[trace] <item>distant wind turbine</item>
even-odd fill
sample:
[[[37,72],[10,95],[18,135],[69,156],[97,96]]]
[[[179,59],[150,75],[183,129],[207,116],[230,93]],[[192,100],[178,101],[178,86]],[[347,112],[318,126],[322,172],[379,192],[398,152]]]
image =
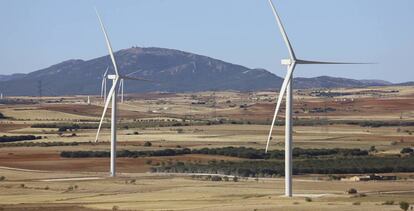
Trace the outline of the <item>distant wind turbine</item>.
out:
[[[104,100],[104,102],[106,102],[107,90],[107,80],[109,67],[108,66],[102,77],[101,88],[101,98],[105,99]]]
[[[268,151],[269,145],[271,138],[273,128],[284,94],[286,93],[285,135],[285,195],[292,198],[292,131],[293,115],[292,111],[293,103],[293,89],[292,76],[295,69],[296,65],[301,64],[318,64],[322,65],[341,64],[373,64],[371,63],[358,63],[336,62],[312,61],[306,60],[302,60],[297,58],[294,51],[278,13],[272,1],[273,0],[268,0],[269,3],[275,17],[278,26],[289,53],[289,59],[285,59],[281,60],[282,65],[287,65],[287,73],[284,79],[277,101],[277,103],[266,145],[266,154]]]
[[[107,75],[108,79],[112,80],[112,86],[109,92],[107,97],[102,115],[97,132],[95,142],[97,142],[104,118],[107,110],[112,99],[111,126],[111,138],[110,169],[110,176],[115,177],[116,175],[116,142],[117,138],[116,134],[117,126],[117,94],[116,89],[121,79],[125,79],[143,81],[151,81],[144,79],[121,75],[119,71],[118,72],[118,67],[116,62],[108,35],[107,35],[105,27],[96,8],[95,9],[96,13],[103,33],[105,38],[106,44],[113,66],[116,75]]]
[[[122,79],[121,77],[119,86],[118,91],[118,93],[120,96],[121,103],[124,103],[124,89],[125,83],[123,77]],[[139,70],[128,74],[126,74],[126,76],[130,76],[140,71],[141,70]]]

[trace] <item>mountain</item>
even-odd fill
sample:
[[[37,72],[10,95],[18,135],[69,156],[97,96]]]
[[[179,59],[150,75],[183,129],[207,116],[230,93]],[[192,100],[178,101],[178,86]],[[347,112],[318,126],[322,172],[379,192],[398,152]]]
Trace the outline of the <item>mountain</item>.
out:
[[[17,79],[22,78],[27,74],[15,73],[17,74],[7,75],[0,75],[0,82],[3,81],[7,81]]]
[[[408,82],[395,84],[393,85],[400,86],[414,86],[414,81],[410,81],[412,82]]]
[[[275,90],[280,88],[283,79],[263,69],[253,69],[204,56],[172,49],[158,48],[144,48],[134,47],[114,52],[121,74],[153,80],[158,83],[151,83],[139,81],[125,81],[125,91],[130,93],[137,92],[184,92],[214,90],[236,90],[241,91],[264,90]],[[63,95],[84,94],[97,95],[100,91],[102,76],[107,67],[113,72],[109,56],[104,56],[86,61],[82,60],[70,60],[36,71],[26,74],[16,74],[8,76],[0,75],[0,91],[8,95],[29,95],[36,96],[40,94],[45,95]],[[323,76],[314,78],[295,78],[294,88],[318,88],[378,86],[392,84],[388,82],[373,80],[356,80]]]
[[[321,77],[307,78],[303,78],[301,77],[295,78],[294,82],[294,86],[297,88],[303,88],[301,89],[310,88],[325,88],[346,87],[356,87],[379,86],[385,86],[392,85],[392,83],[387,81],[379,80],[359,80],[343,78],[324,76],[319,76]]]
[[[157,81],[157,84],[137,81],[125,81],[126,92],[148,92],[152,91],[175,92],[214,90],[258,90],[279,87],[283,79],[263,69],[251,69],[204,56],[198,55],[176,50],[157,48],[142,48],[134,47],[116,52],[115,55],[120,70],[124,75],[135,72],[132,76],[144,78]],[[28,74],[23,77],[0,82],[0,89],[7,95],[38,95],[41,87],[42,95],[98,94],[99,92],[103,73],[109,65],[111,73],[113,69],[110,62],[109,56],[106,56],[86,61],[80,60],[69,60]]]

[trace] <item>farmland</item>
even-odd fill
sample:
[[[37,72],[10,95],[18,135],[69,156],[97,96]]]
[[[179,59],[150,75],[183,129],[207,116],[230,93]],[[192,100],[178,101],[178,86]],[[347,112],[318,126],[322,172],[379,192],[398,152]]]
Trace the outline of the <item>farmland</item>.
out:
[[[219,172],[220,181],[211,181],[215,173],[206,171],[198,172],[172,172],[160,171],[154,172],[154,168],[180,165],[209,167],[222,163],[234,165],[252,162],[270,162],[280,168],[283,163],[283,155],[272,160],[252,159],[247,156],[231,156],[225,153],[187,153],[162,156],[150,152],[188,149],[194,152],[203,149],[222,149],[226,147],[247,148],[263,152],[274,107],[276,92],[256,92],[244,93],[227,91],[223,92],[178,93],[156,93],[127,95],[125,103],[119,105],[118,150],[144,154],[139,156],[125,156],[117,159],[119,176],[113,179],[108,176],[109,160],[107,156],[76,157],[62,156],[62,152],[109,152],[109,112],[98,142],[94,142],[98,121],[103,105],[101,97],[91,96],[91,105],[86,104],[86,96],[26,97],[10,97],[4,101],[22,99],[32,102],[27,104],[0,103],[0,136],[8,140],[12,137],[36,136],[40,139],[0,143],[0,176],[5,177],[0,183],[0,206],[5,210],[37,210],[40,206],[44,210],[261,210],[399,210],[398,203],[403,200],[414,204],[414,171],[400,171],[384,172],[385,175],[395,175],[399,179],[392,181],[346,182],[333,179],[331,174],[319,173],[297,173],[294,177],[294,198],[290,199],[283,197],[284,187],[283,175],[225,175]],[[375,158],[401,157],[401,159],[412,159],[409,154],[401,154],[402,148],[412,148],[414,144],[414,87],[374,87],[325,90],[295,90],[294,121],[294,146],[304,150],[319,149],[366,150],[368,159]],[[284,149],[283,109],[272,137],[271,151],[277,152]],[[361,174],[357,173],[333,173],[339,177],[348,177]],[[354,157],[341,155],[340,159],[359,161]],[[348,194],[347,190],[355,188],[359,194]],[[309,159],[329,159],[310,155]]]

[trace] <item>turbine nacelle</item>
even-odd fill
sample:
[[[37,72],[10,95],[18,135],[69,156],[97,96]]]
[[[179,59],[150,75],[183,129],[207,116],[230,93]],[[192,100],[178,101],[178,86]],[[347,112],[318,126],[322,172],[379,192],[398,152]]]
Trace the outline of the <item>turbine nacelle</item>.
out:
[[[107,78],[111,80],[115,80],[117,77],[117,75],[108,75]]]
[[[290,66],[291,65],[295,62],[294,61],[290,59],[282,59],[281,62],[282,65]]]

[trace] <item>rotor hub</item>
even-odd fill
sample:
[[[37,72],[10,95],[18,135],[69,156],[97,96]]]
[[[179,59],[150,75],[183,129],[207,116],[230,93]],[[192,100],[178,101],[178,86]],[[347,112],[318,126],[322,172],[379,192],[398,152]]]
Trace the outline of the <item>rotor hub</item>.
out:
[[[109,78],[107,79],[114,80],[116,79],[116,75],[108,75],[107,77]]]
[[[281,62],[282,65],[288,65],[286,66],[293,64],[293,61],[290,59],[282,59]]]

